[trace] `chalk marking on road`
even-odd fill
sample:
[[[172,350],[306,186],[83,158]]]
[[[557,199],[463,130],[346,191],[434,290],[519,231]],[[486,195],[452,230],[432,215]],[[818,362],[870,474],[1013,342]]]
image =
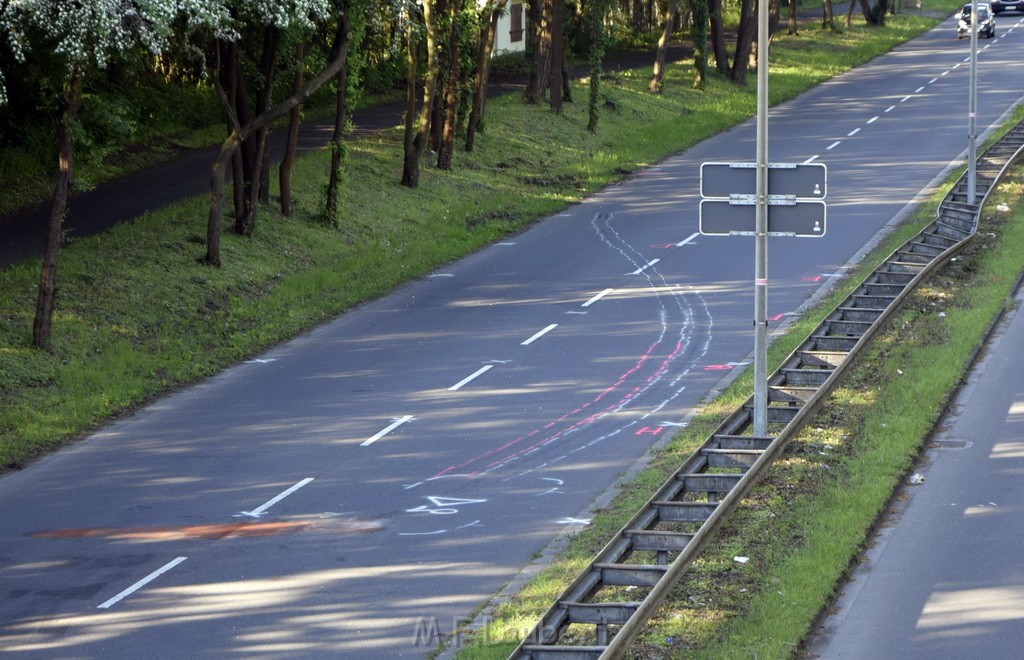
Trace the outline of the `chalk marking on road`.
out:
[[[266,511],[266,510],[314,480],[311,476],[302,480],[276,496],[253,511],[244,511],[234,517],[245,517],[260,518]]]
[[[521,343],[524,346],[529,345],[554,329],[558,327],[558,324],[551,324]]]
[[[894,105],[890,106],[883,112],[888,113],[894,110],[897,107]]]
[[[563,525],[591,525],[591,519],[585,519],[569,517],[558,521],[557,520],[556,524]]]
[[[686,245],[697,238],[700,234],[699,232],[695,232],[684,240],[679,242],[674,245],[677,247],[681,247]]]
[[[473,373],[449,388],[447,389],[450,391],[456,391],[492,368],[493,368],[494,364],[489,364],[482,367]]]
[[[826,150],[831,150],[835,148],[841,144],[841,141],[836,141],[827,147]]]
[[[98,609],[108,609],[117,603],[183,562],[188,558],[183,556],[178,557],[121,592],[98,606]]]
[[[647,269],[657,264],[661,260],[656,257],[643,266],[632,272],[628,275],[638,275],[642,273]]]
[[[847,137],[851,137],[855,135],[860,132],[861,128],[859,127],[858,127],[847,134]]]
[[[362,447],[369,446],[389,433],[397,428],[401,425],[413,420],[415,418],[409,414],[400,418],[393,420],[392,424],[383,429],[376,434],[359,445]]]
[[[246,361],[245,364],[268,364],[277,360],[274,358],[263,359],[257,358],[255,359]]]
[[[907,95],[900,100],[900,103],[903,103],[912,98],[913,98],[913,95]]]
[[[868,124],[871,124],[875,122],[879,119],[879,116],[875,116],[865,122]]]
[[[411,533],[399,533],[398,536],[418,536],[437,535],[447,533],[448,530],[438,530],[433,532]]]
[[[450,278],[454,277],[454,274],[448,273],[435,273],[437,274],[432,274],[428,276],[431,278]]]
[[[598,301],[602,298],[614,292],[614,289],[608,288],[595,295],[587,301],[580,306],[583,307],[588,307]]]
[[[503,242],[498,242],[497,245],[502,246],[515,246],[516,244],[515,242],[511,241],[501,241]]]

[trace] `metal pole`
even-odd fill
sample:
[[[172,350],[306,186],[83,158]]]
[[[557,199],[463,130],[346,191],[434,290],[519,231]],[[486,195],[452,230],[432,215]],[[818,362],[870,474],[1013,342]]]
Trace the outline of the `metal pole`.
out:
[[[768,221],[768,138],[767,134],[768,96],[768,0],[758,0],[757,73],[756,170],[757,168],[756,193],[755,295],[754,323],[755,329],[754,367],[754,436],[767,436],[767,243]]]
[[[976,124],[977,118],[977,56],[978,18],[977,3],[972,0],[971,7],[971,47],[970,70],[969,113],[968,178],[967,202],[973,206],[976,202],[976,186],[977,130]]]

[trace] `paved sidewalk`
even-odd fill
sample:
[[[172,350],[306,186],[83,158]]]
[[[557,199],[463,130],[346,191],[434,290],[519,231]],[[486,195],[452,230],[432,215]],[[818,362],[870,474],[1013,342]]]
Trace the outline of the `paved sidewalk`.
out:
[[[96,234],[185,198],[208,193],[211,168],[219,146],[185,151],[175,159],[100,185],[91,190],[72,194],[64,222],[65,235],[71,240]],[[0,217],[0,269],[42,254],[49,215],[49,204]],[[400,125],[404,116],[404,103],[363,108],[351,114],[356,136]],[[300,129],[299,154],[325,148],[333,132],[333,118],[304,123]],[[607,57],[604,69],[609,72],[654,65],[654,52],[630,52]],[[502,79],[495,77],[488,87],[489,96],[523,92],[526,78]],[[283,156],[286,130],[272,132],[270,143],[271,162],[277,164]],[[693,56],[689,46],[670,45],[667,61],[672,62]],[[570,72],[574,77],[585,75],[585,66],[578,66]],[[396,163],[395,178],[399,180],[401,163]],[[197,233],[205,233],[205,224],[198,224]]]
[[[1015,310],[1003,318],[917,469],[919,485],[906,485],[849,582],[843,587],[834,612],[823,623],[808,648],[811,657],[871,659],[1018,659],[1024,657],[1024,349],[1024,292],[1017,291]]]

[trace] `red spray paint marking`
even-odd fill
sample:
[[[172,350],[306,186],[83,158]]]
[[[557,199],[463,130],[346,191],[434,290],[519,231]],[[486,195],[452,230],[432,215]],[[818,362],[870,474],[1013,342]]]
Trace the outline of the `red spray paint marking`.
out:
[[[579,421],[551,435],[542,438],[525,447],[516,450],[486,465],[485,469],[489,469],[522,455],[551,442],[568,433],[589,425],[606,416],[636,396],[643,388],[635,386],[631,391],[624,393],[619,400],[611,403],[604,408]],[[621,387],[628,378],[641,369],[650,358],[660,342],[654,342],[639,359],[634,366],[620,376],[615,383],[603,391],[591,401],[565,414],[554,422],[546,425],[545,429],[566,421],[574,415],[582,413],[602,400]],[[438,473],[435,477],[443,476],[462,469],[513,448],[524,440],[538,434],[539,429],[514,439],[500,446],[485,452],[460,464],[451,466]],[[673,352],[664,358],[655,373],[648,378],[646,382],[651,383],[665,373],[669,365],[683,350],[683,343],[676,343]],[[478,471],[469,474],[476,475]]]

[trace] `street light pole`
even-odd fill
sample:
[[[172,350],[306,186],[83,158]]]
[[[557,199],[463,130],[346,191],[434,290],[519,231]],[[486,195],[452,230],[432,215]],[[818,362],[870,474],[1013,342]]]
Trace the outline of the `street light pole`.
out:
[[[975,0],[971,0],[971,47],[970,70],[969,99],[969,134],[968,157],[968,179],[967,202],[973,206],[976,202],[976,190],[977,112],[977,59],[978,17],[977,4]]]
[[[755,328],[753,409],[754,415],[754,436],[767,436],[767,282],[768,186],[768,138],[767,134],[768,96],[768,0],[758,0],[757,73],[756,166],[757,176],[756,180],[755,259],[755,287],[754,324]]]

